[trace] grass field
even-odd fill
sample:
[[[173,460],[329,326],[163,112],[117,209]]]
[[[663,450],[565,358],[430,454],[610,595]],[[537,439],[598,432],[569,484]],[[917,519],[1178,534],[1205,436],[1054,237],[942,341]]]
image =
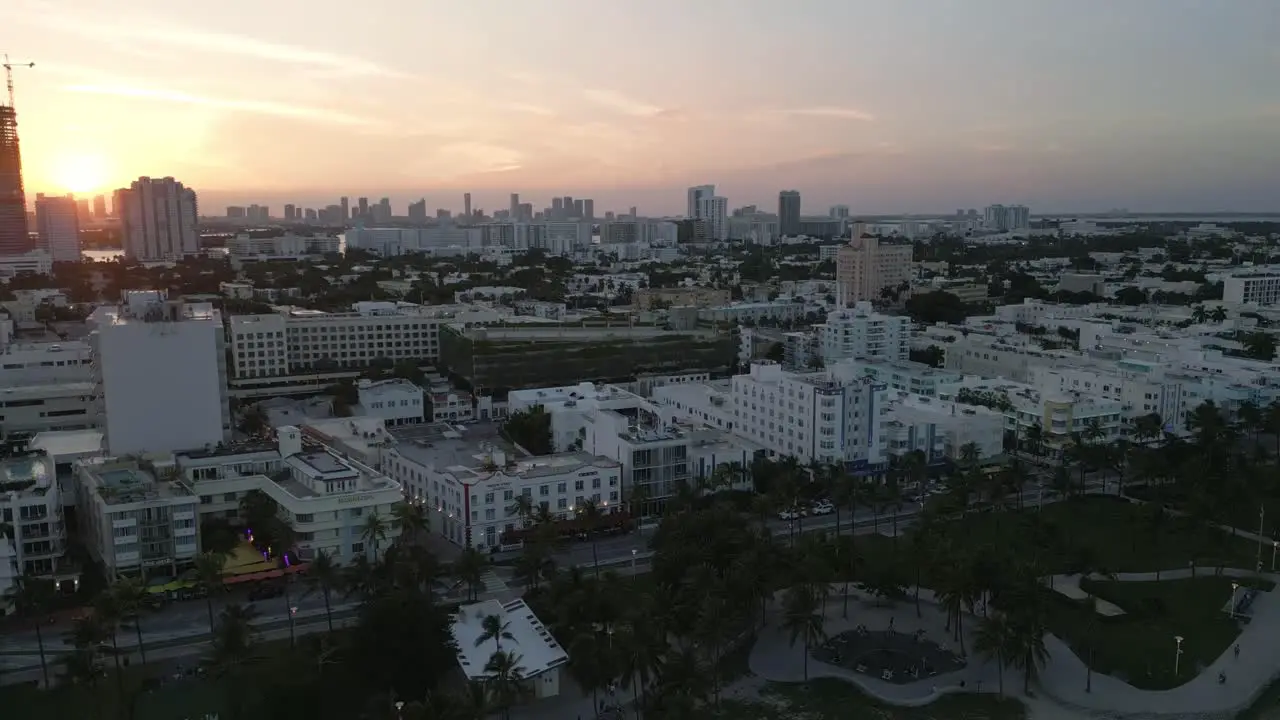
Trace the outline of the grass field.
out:
[[[28,685],[0,686],[0,715],[6,720],[45,720],[54,719],[97,720],[113,720],[118,717],[130,717],[134,720],[179,720],[203,718],[207,715],[226,716],[224,704],[225,694],[216,681],[202,679],[190,679],[168,682],[162,685],[148,682],[146,673],[126,673],[123,696],[117,688],[113,672],[108,672],[97,689],[64,686],[47,692]],[[133,713],[119,712],[131,703],[133,707]]]
[[[1166,513],[1158,523],[1144,506],[1113,497],[1087,496],[1011,513],[975,513],[957,521],[970,548],[1007,547],[1011,544],[1031,543],[1044,552],[1040,559],[1047,572],[1055,574],[1077,571],[1080,558],[1087,555],[1111,572],[1146,572],[1184,568],[1193,560],[1197,565],[1212,566],[1221,563],[1229,567],[1253,568],[1256,544]]]
[[[1082,581],[1081,588],[1126,610],[1124,615],[1111,617],[1095,616],[1088,606],[1047,590],[1049,608],[1048,629],[1071,646],[1074,652],[1097,672],[1114,676],[1138,688],[1156,690],[1176,687],[1197,676],[1203,668],[1228,651],[1239,634],[1238,623],[1222,611],[1232,595],[1231,578],[1210,576],[1157,582]],[[1183,655],[1174,674],[1175,636],[1183,636]],[[1262,583],[1262,589],[1271,590],[1271,583]],[[1251,581],[1239,579],[1242,584],[1249,585]]]
[[[1025,720],[1026,708],[1020,701],[986,694],[949,695],[924,707],[900,707],[883,704],[871,698],[846,681],[832,678],[819,678],[806,683],[768,683],[761,694],[763,699],[756,701],[723,701],[720,709],[706,714],[711,720],[844,720],[851,718],[885,720]]]

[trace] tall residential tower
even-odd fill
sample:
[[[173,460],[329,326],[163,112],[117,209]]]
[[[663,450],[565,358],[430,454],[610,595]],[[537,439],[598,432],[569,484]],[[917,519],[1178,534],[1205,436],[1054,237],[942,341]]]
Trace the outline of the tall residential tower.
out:
[[[133,183],[129,189],[117,190],[116,207],[121,217],[125,252],[128,257],[140,260],[173,260],[199,253],[199,244],[197,232],[197,202],[195,193],[170,177],[159,179],[143,177]]]

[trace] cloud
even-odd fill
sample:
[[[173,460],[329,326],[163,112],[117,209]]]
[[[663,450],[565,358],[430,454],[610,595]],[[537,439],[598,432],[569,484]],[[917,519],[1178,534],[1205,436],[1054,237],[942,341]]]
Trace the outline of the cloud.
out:
[[[789,109],[781,111],[787,115],[815,117],[864,121],[874,121],[875,117],[871,114],[855,108],[832,107],[826,106],[818,106],[814,107]]]
[[[592,89],[584,91],[585,97],[595,103],[609,109],[628,115],[650,117],[656,116],[663,112],[663,108],[632,98],[612,90],[601,90]]]
[[[516,102],[512,103],[501,103],[495,106],[499,109],[512,112],[536,115],[546,117],[550,117],[556,115],[555,111],[547,107],[525,103]]]
[[[131,98],[215,108],[240,112],[287,117],[347,126],[373,126],[376,121],[321,108],[265,101],[207,97],[162,89],[120,85],[71,85],[64,89],[77,93]]]
[[[112,20],[84,17],[82,13],[72,13],[47,3],[30,3],[26,9],[31,20],[52,30],[63,31],[99,40],[113,47],[129,46],[135,43],[181,50],[186,52],[197,51],[269,61],[309,68],[329,76],[406,78],[410,76],[368,60],[294,45],[267,41],[245,35],[221,33],[134,18]],[[144,48],[132,47],[132,53],[147,53]]]

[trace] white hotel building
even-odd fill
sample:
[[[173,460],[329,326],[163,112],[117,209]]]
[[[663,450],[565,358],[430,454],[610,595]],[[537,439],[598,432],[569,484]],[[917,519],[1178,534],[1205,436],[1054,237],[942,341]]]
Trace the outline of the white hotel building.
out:
[[[910,317],[904,316],[892,316],[874,312],[870,302],[858,302],[854,307],[829,312],[825,323],[816,327],[823,360],[827,365],[844,359],[857,358],[871,360],[905,360],[909,355],[909,343],[911,335]]]
[[[28,456],[0,461],[0,523],[8,524],[12,529],[13,561],[19,575],[26,574],[43,577],[53,577],[58,570],[59,560],[66,552],[66,531],[63,519],[63,502],[53,460],[41,453],[34,453]],[[9,539],[0,532],[0,545],[9,545]]]
[[[401,308],[393,302],[358,303],[353,313],[333,313],[293,308],[281,308],[281,313],[231,316],[227,334],[232,352],[234,376],[239,379],[280,377],[319,370],[366,366],[380,357],[396,362],[405,360],[434,361],[439,354],[438,335],[440,321],[429,309]]]
[[[392,521],[392,506],[404,499],[401,486],[382,472],[327,448],[304,448],[301,430],[286,425],[277,429],[277,443],[252,446],[238,446],[177,454],[175,460],[182,484],[197,500],[200,515],[236,519],[241,498],[252,489],[262,491],[278,505],[279,513],[296,532],[296,549],[301,559],[310,560],[321,550],[339,562],[348,562],[360,555],[375,559],[375,547],[362,535],[368,516],[375,514],[384,517],[387,537],[378,543],[377,553],[384,553],[399,532]]]
[[[36,433],[53,430],[78,430],[95,427],[97,419],[91,350],[87,343],[75,341],[57,343],[13,344],[0,348],[0,440],[16,433]]]
[[[220,312],[208,304],[167,300],[159,291],[126,291],[119,305],[99,307],[89,319],[94,357],[93,368],[107,448],[111,455],[173,452],[214,445],[231,439],[231,419],[228,398],[224,332]]]
[[[383,452],[383,466],[387,473],[404,487],[406,496],[427,506],[432,530],[457,546],[488,550],[499,547],[503,534],[523,526],[513,506],[518,495],[529,497],[535,507],[542,506],[559,518],[568,519],[590,499],[605,514],[622,508],[623,497],[622,464],[584,452],[568,452],[545,456],[516,458],[514,449],[502,446],[498,441],[480,443],[462,439],[461,433],[440,425],[433,434],[402,441]]]

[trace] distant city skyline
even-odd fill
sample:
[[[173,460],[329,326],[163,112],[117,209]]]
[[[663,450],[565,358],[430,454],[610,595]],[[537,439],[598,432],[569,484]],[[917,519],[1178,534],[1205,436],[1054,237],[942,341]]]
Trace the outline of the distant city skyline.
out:
[[[302,0],[192,4],[139,0],[109,8],[91,0],[11,0],[0,6],[6,53],[37,66],[15,78],[27,193],[107,193],[142,176],[176,178],[200,194],[201,205],[265,203],[320,206],[343,194],[391,197],[398,208],[425,195],[431,207],[462,208],[462,193],[471,191],[475,208],[506,209],[511,192],[538,204],[555,194],[593,197],[597,215],[635,205],[651,216],[683,214],[688,186],[713,183],[730,204],[775,208],[780,190],[800,190],[805,214],[821,214],[832,204],[848,204],[852,214],[931,213],[1003,202],[1059,214],[1125,206],[1135,211],[1280,210],[1280,55],[1270,38],[1275,0],[1204,3],[1191,0],[1129,0],[1097,13],[1067,0],[920,0],[911,3],[808,0],[785,6],[761,0],[698,4],[652,0],[641,9],[572,0],[518,3],[376,0],[344,13],[319,13]],[[588,18],[595,31],[555,18]]]

